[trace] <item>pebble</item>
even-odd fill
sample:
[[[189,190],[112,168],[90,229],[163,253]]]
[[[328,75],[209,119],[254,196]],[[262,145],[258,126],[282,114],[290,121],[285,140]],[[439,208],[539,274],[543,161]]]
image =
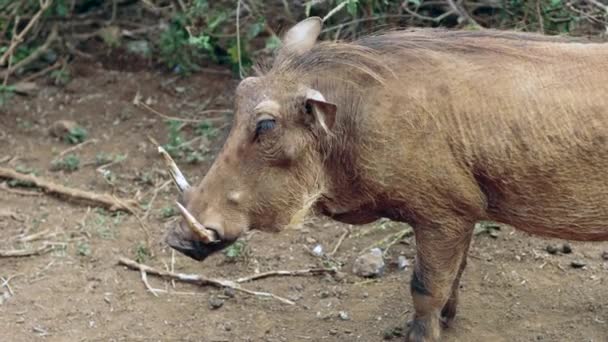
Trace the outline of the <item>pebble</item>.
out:
[[[211,309],[217,309],[223,306],[224,302],[225,301],[215,296],[211,296],[209,300],[209,304]]]
[[[311,237],[306,237],[306,239],[305,239],[307,243],[312,244],[316,243],[317,241],[317,240]]]
[[[571,267],[576,268],[581,268],[587,265],[586,264],[586,263],[582,261],[578,260],[575,260],[571,262]]]
[[[604,260],[608,260],[608,251],[604,251],[601,255],[602,259]]]
[[[352,268],[353,273],[361,277],[371,277],[380,276],[384,273],[385,263],[383,259],[382,252],[379,248],[373,248],[368,252],[359,256],[355,261]]]
[[[572,252],[572,248],[571,247],[568,243],[564,243],[562,246],[562,251],[564,254],[568,254]]]
[[[410,263],[405,256],[399,256],[397,262],[398,268],[402,270],[407,268],[410,264]]]
[[[234,298],[235,296],[235,290],[233,288],[227,287],[225,289],[224,287],[223,294],[226,296],[230,298]]]
[[[312,253],[316,256],[320,256],[323,255],[323,249],[322,245],[318,244],[312,249]]]
[[[349,320],[349,316],[347,312],[343,311],[339,311],[339,314],[338,315],[341,320]]]
[[[556,254],[558,252],[558,248],[556,246],[549,244],[551,245],[547,245],[545,249],[546,249],[546,251],[550,254]]]
[[[340,282],[347,278],[347,274],[343,272],[337,271],[333,276],[336,281]]]

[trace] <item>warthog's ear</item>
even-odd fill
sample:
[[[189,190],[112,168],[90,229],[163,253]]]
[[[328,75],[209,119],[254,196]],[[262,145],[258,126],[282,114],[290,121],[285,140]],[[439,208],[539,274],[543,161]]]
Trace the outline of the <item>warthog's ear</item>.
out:
[[[310,17],[301,21],[287,31],[283,38],[283,50],[299,54],[303,53],[311,49],[314,45],[321,31],[322,23],[322,19],[318,17]]]
[[[307,91],[307,96],[305,105],[306,107],[306,115],[311,116],[306,120],[309,122],[314,122],[320,126],[327,134],[331,134],[331,131],[334,125],[337,110],[337,106],[333,103],[327,102],[322,94],[316,90],[311,89]]]

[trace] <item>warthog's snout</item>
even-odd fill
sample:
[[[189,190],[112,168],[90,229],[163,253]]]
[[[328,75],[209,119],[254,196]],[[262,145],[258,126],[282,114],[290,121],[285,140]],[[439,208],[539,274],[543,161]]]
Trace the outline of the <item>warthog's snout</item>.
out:
[[[203,261],[209,256],[231,245],[236,240],[221,240],[219,236],[216,235],[217,239],[213,242],[207,243],[192,237],[189,228],[184,230],[182,223],[178,223],[174,228],[169,231],[165,237],[165,242],[172,248],[185,255],[198,261]]]

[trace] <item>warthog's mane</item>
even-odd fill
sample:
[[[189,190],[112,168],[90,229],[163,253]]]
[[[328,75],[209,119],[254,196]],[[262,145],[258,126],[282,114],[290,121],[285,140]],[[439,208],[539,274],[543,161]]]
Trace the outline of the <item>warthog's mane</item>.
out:
[[[310,50],[302,54],[294,54],[287,51],[279,50],[272,64],[258,64],[255,69],[260,76],[270,73],[277,75],[296,75],[300,77],[313,71],[317,77],[321,72],[325,76],[344,80],[355,75],[364,76],[383,83],[387,78],[396,77],[400,70],[395,70],[395,58],[402,58],[401,68],[409,60],[431,63],[438,57],[451,53],[465,54],[470,53],[510,56],[514,58],[542,61],[542,56],[529,52],[516,45],[532,42],[588,43],[588,39],[562,36],[549,36],[533,33],[492,30],[470,31],[422,28],[424,29],[396,30],[380,31],[352,41],[320,41]]]

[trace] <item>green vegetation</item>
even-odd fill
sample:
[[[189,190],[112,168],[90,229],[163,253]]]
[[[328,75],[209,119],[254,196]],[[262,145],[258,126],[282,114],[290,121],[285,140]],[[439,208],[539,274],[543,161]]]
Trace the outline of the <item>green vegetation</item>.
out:
[[[188,163],[194,164],[199,163],[205,160],[208,151],[200,148],[198,150],[191,145],[199,139],[195,138],[189,141],[185,140],[181,131],[181,130],[188,125],[176,120],[168,120],[168,142],[162,146],[175,160],[184,160]],[[215,128],[204,122],[198,124],[195,128],[195,132],[201,137],[211,138],[216,136],[217,132]]]
[[[238,240],[231,245],[223,250],[222,252],[225,256],[227,261],[230,262],[235,262],[239,260],[245,256],[246,252],[246,248],[247,246],[245,241],[241,240]]]
[[[70,130],[63,138],[66,142],[72,144],[76,144],[81,143],[86,140],[88,134],[87,130],[81,127],[77,127],[70,129]]]
[[[3,82],[0,88],[0,107],[10,98],[14,91],[13,84],[21,78],[55,65],[47,74],[55,85],[64,85],[70,82],[71,74],[68,61],[86,45],[80,43],[93,41],[105,45],[105,49],[99,49],[97,45],[85,52],[93,55],[119,51],[135,54],[143,59],[164,65],[170,71],[183,75],[214,65],[224,66],[233,71],[234,75],[245,75],[251,71],[254,59],[269,57],[280,44],[279,36],[291,25],[308,16],[324,17],[324,29],[320,39],[335,39],[354,38],[363,34],[395,27],[427,26],[466,29],[492,28],[542,32],[546,34],[591,35],[603,37],[608,20],[606,5],[599,1],[539,0],[464,0],[457,3],[456,9],[446,0],[337,0],[315,1],[280,1],[242,0],[238,1],[182,0],[117,1],[89,0],[0,0],[0,73]]]
[[[77,246],[77,254],[81,256],[89,256],[91,253],[91,248],[89,244],[85,242],[79,242]]]
[[[61,159],[55,160],[51,163],[51,170],[56,171],[62,170],[70,172],[77,171],[80,167],[80,159],[77,155],[73,154],[69,154]]]
[[[140,263],[144,263],[149,259],[151,255],[147,247],[146,247],[145,243],[141,242],[139,242],[137,246],[136,245],[134,253],[135,255],[135,260]]]

